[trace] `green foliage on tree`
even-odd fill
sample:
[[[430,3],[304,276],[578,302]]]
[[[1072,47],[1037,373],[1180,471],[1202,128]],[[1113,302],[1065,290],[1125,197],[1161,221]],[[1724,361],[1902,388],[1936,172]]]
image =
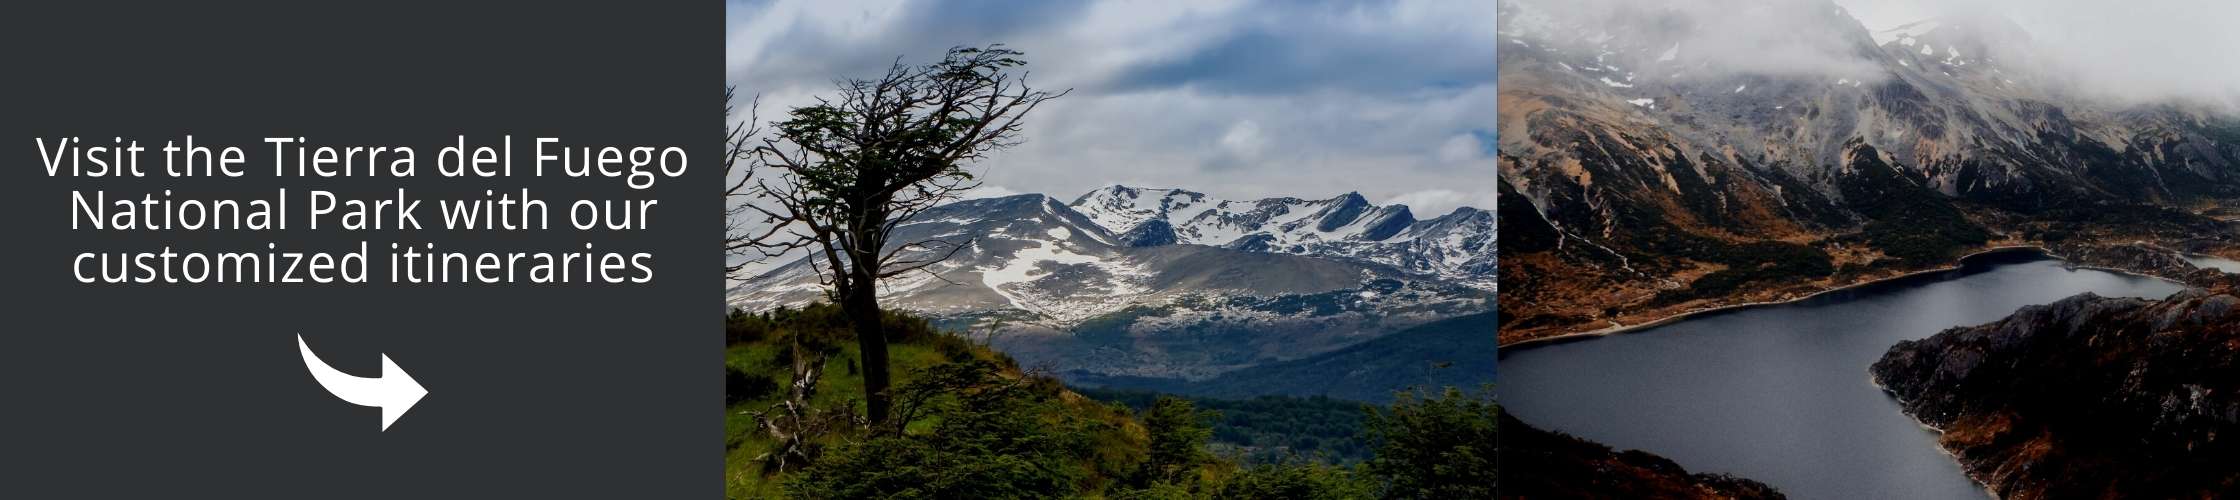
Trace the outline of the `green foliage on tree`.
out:
[[[1493,402],[1450,389],[1430,398],[1403,392],[1391,409],[1353,407],[1374,457],[1355,466],[1326,464],[1297,455],[1250,465],[1213,447],[1216,423],[1230,417],[1177,397],[1153,397],[1138,410],[1081,397],[1049,377],[1020,371],[1009,358],[910,315],[886,312],[879,323],[895,349],[898,373],[891,426],[861,422],[860,370],[854,369],[852,323],[838,306],[820,304],[760,313],[735,312],[726,316],[726,493],[736,498],[1009,498],[1248,499],[1486,498],[1493,490],[1492,438],[1495,418]],[[1240,408],[1285,407],[1284,398],[1261,398]],[[1304,406],[1319,413],[1334,401]]]
[[[1361,472],[1296,458],[1239,468],[1233,460],[1214,456],[1207,451],[1207,444],[1213,433],[1211,425],[1221,417],[1217,412],[1199,410],[1190,399],[1161,395],[1140,415],[1149,436],[1149,453],[1135,475],[1134,488],[1120,492],[1116,497],[1128,499],[1358,499],[1373,498],[1376,482],[1365,477]]]
[[[1212,459],[1205,447],[1212,434],[1210,423],[1219,417],[1218,413],[1199,411],[1190,400],[1173,397],[1160,397],[1144,412],[1142,419],[1150,437],[1149,454],[1138,475],[1141,483],[1173,482],[1183,479],[1184,475]]]
[[[1384,483],[1383,497],[1397,499],[1494,498],[1497,477],[1496,406],[1487,389],[1484,396],[1474,396],[1453,388],[1448,388],[1435,397],[1423,397],[1411,391],[1400,392],[1390,409],[1372,410],[1365,421],[1365,431],[1376,456],[1365,463],[1365,469]]]
[[[924,423],[922,430],[882,433],[872,439],[833,446],[821,459],[787,484],[788,493],[799,498],[1031,498],[1054,492],[1082,490],[1088,472],[1074,465],[1075,457],[1092,456],[1094,427],[1112,424],[1053,410],[1058,387],[1047,379],[1001,377],[993,362],[967,361],[932,366],[920,370],[896,391],[897,419]]]
[[[1255,465],[1243,469],[1219,488],[1211,497],[1218,500],[1275,499],[1323,500],[1360,499],[1376,498],[1377,482],[1357,469],[1317,463],[1295,462]]]
[[[782,308],[761,313],[733,312],[726,317],[726,492],[733,498],[770,498],[785,494],[779,484],[803,474],[804,467],[822,463],[830,448],[892,434],[891,426],[872,427],[862,421],[861,370],[857,367],[850,321],[837,305],[817,304],[798,309]],[[935,330],[927,321],[909,315],[887,312],[881,326],[893,346],[901,383],[910,388],[919,374],[933,373],[935,379],[956,379],[950,372],[925,368],[965,362],[990,366],[1005,379],[1027,378],[1011,359],[964,338]],[[1069,418],[1103,422],[1080,435],[1093,444],[1094,454],[1070,458],[1069,467],[1091,484],[1115,482],[1133,469],[1097,466],[1103,462],[1133,464],[1141,459],[1140,426],[1131,431],[1126,414],[1100,405],[1075,403],[1026,406],[1026,411],[1035,415],[1063,413]],[[912,436],[927,431],[930,422],[946,412],[929,410],[913,421]],[[1048,394],[1063,393],[1055,382],[1041,379],[1027,386]],[[933,402],[933,406],[953,404],[953,397]]]
[[[1216,455],[1229,451],[1241,452],[1243,461],[1249,464],[1277,463],[1294,458],[1305,458],[1327,463],[1344,464],[1357,463],[1369,457],[1369,449],[1359,440],[1363,416],[1362,403],[1335,399],[1323,396],[1299,397],[1265,395],[1249,399],[1189,398],[1193,405],[1219,414],[1212,424],[1211,447]],[[1120,403],[1138,411],[1149,409],[1159,398],[1171,396],[1149,391],[1076,388],[1076,392],[1098,400]]]
[[[959,194],[978,185],[965,166],[1018,143],[1024,117],[1043,102],[1064,95],[1030,88],[1016,69],[1026,64],[1021,51],[995,46],[952,48],[940,62],[919,66],[895,64],[880,78],[839,80],[836,97],[791,110],[786,118],[769,124],[773,132],[751,147],[733,146],[732,159],[747,164],[737,176],[726,196],[740,198],[726,249],[760,258],[788,257],[805,250],[824,279],[831,297],[848,314],[860,349],[868,420],[873,426],[885,422],[890,414],[892,381],[887,343],[880,327],[879,281],[905,273],[921,271],[966,247],[969,240],[893,241],[894,231],[921,212],[957,199]],[[745,144],[751,132],[733,132],[731,144]]]

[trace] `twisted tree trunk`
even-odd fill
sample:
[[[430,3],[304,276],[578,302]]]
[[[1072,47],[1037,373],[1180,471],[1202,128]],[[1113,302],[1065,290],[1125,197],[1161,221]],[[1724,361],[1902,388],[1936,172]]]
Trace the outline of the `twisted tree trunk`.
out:
[[[842,299],[842,306],[850,321],[860,349],[868,420],[871,425],[876,426],[885,422],[890,414],[891,400],[891,377],[889,363],[888,344],[883,334],[881,309],[878,301],[875,273],[863,266],[854,266],[850,279],[856,283]]]

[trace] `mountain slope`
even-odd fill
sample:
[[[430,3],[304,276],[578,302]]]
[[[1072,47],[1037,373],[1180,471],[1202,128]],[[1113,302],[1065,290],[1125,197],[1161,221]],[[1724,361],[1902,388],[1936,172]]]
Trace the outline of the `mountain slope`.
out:
[[[1111,187],[1082,196],[1071,205],[1037,194],[962,201],[930,210],[897,229],[894,242],[937,242],[902,250],[905,258],[933,258],[956,251],[924,272],[899,277],[882,285],[882,300],[891,307],[935,318],[946,328],[976,331],[1029,366],[1049,366],[1066,373],[1191,378],[1331,351],[1430,321],[1492,309],[1493,214],[1469,208],[1432,220],[1415,221],[1405,206],[1374,207],[1356,194],[1318,201],[1283,198],[1244,203],[1219,202],[1191,192]],[[733,305],[753,312],[823,300],[823,288],[813,260],[801,259],[742,282],[728,297]]]
[[[1176,189],[1149,189],[1113,186],[1087,193],[1069,204],[1088,218],[1120,234],[1131,246],[1151,246],[1181,243],[1258,251],[1349,259],[1382,264],[1414,273],[1435,275],[1449,282],[1492,287],[1493,216],[1490,212],[1466,207],[1434,219],[1418,220],[1405,205],[1376,206],[1355,192],[1324,200],[1281,198],[1241,201],[1217,200],[1201,193]]]
[[[1514,213],[1537,215],[1539,242],[1504,238],[1504,295],[1504,343],[1644,322],[1692,309],[1793,297],[1832,287],[1948,264],[1956,256],[1995,244],[2041,243],[2047,224],[2091,221],[2096,212],[2146,215],[2084,228],[2110,240],[2151,236],[2157,230],[2210,235],[2218,224],[2188,212],[2240,198],[2240,120],[2224,111],[2180,103],[2118,104],[2073,91],[2028,51],[2028,34],[1998,19],[1950,19],[1873,32],[1827,0],[1750,3],[1733,16],[1788,20],[1780,26],[1745,26],[1747,33],[1711,33],[1701,20],[1664,8],[1593,18],[1551,0],[1521,0],[1502,3],[1500,154],[1504,194],[1518,198]],[[1688,45],[1705,37],[1745,37],[1764,54],[1728,54]]]
[[[1977,480],[2005,498],[2210,498],[2240,490],[2240,472],[2230,466],[2240,459],[2240,364],[2240,297],[2190,290],[2161,301],[2081,295],[2048,305],[2028,307],[1997,323],[1952,329],[1922,340],[1901,342],[1872,366],[1872,375],[1919,421],[1942,430],[1941,442]]]

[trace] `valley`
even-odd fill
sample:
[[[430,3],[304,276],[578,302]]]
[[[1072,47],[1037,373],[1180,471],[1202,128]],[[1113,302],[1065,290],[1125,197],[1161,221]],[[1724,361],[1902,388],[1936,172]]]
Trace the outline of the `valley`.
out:
[[[1501,3],[1499,190],[1499,335],[1503,405],[1521,421],[1588,440],[1662,455],[1685,470],[1737,474],[1801,498],[2016,498],[2214,497],[2235,487],[2230,473],[2207,467],[2231,450],[2214,435],[2230,432],[2228,308],[2240,251],[2240,111],[2217,99],[2107,92],[2035,42],[2029,30],[1992,12],[1966,12],[1896,26],[1870,27],[1837,2],[1627,2],[1513,0]],[[1612,464],[1584,477],[1618,482],[1643,477]]]
[[[1501,61],[1501,212],[1512,234],[1503,239],[1501,343],[1634,328],[1693,312],[1745,304],[1795,300],[1815,293],[1951,266],[1963,255],[2014,246],[2079,249],[2141,242],[2206,255],[2240,256],[2231,224],[2220,219],[2240,198],[2240,118],[2214,107],[2117,101],[2071,88],[2028,52],[2029,35],[1997,18],[1945,19],[1882,31],[1870,30],[1831,2],[1775,2],[1760,8],[1803,24],[1760,34],[1769,41],[1792,43],[1842,63],[1825,71],[1770,71],[1680,45],[1693,34],[1688,25],[1653,15],[1581,20],[1576,9],[1548,1],[1504,2]]]
[[[881,286],[882,301],[930,318],[944,329],[966,332],[1019,359],[1023,366],[1048,368],[1070,382],[1139,389],[1210,380],[1232,372],[1338,352],[1436,322],[1489,312],[1494,306],[1494,215],[1470,207],[1420,220],[1405,205],[1374,205],[1356,193],[1325,199],[1222,200],[1191,191],[1110,186],[1067,201],[1037,194],[960,201],[928,211],[898,227],[895,247],[913,258],[946,257],[922,272],[897,276]],[[729,304],[752,312],[807,304],[824,298],[813,260],[789,262],[739,284],[728,297]],[[1490,365],[1493,345],[1488,341],[1482,348],[1450,353],[1435,361]],[[1493,337],[1491,318],[1450,330],[1484,339]],[[1389,384],[1347,394],[1389,397]],[[1491,378],[1491,370],[1467,378],[1460,386],[1475,386]],[[1419,373],[1418,360],[1409,360],[1407,373]]]

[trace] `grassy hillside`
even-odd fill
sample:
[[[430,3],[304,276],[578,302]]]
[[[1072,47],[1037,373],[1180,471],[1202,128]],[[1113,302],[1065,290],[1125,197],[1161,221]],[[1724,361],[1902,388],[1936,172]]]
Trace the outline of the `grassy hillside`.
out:
[[[1097,401],[1066,389],[1050,376],[1021,372],[1009,358],[958,336],[940,333],[922,319],[890,314],[886,318],[895,374],[895,425],[866,426],[854,340],[837,308],[819,305],[757,314],[733,313],[727,317],[725,488],[729,498],[1022,498],[1245,499],[1485,498],[1493,493],[1494,410],[1490,398],[1449,391],[1430,398],[1399,397],[1389,409],[1355,405],[1361,431],[1354,439],[1369,453],[1355,466],[1336,466],[1298,458],[1249,464],[1215,453],[1218,415],[1182,398],[1156,397],[1138,407]],[[1328,411],[1340,402],[1320,400],[1303,407],[1317,419],[1342,420]],[[1280,406],[1286,403],[1262,401],[1235,409]]]
[[[776,498],[784,492],[781,483],[833,453],[864,452],[859,444],[877,436],[857,425],[864,411],[858,351],[844,318],[834,306],[814,306],[800,310],[780,310],[765,314],[733,314],[727,319],[726,450],[726,492],[730,498]],[[1145,429],[1123,408],[1096,402],[1064,390],[1054,379],[1023,374],[1009,358],[952,335],[940,334],[923,320],[889,314],[887,325],[897,389],[932,388],[928,375],[955,377],[960,366],[983,370],[994,382],[1016,390],[1017,402],[1004,410],[1032,417],[1050,430],[1065,430],[1062,442],[1042,442],[1052,447],[1038,457],[1027,457],[1054,477],[1067,481],[1066,488],[1091,491],[1107,489],[1129,470],[1122,466],[1143,460],[1149,440]],[[821,372],[807,401],[836,420],[828,432],[809,442],[799,454],[789,453],[782,442],[757,424],[758,416],[783,415],[797,361],[821,360]],[[943,416],[963,415],[970,404],[955,394],[932,397],[900,436],[923,436],[957,423],[940,421]]]

